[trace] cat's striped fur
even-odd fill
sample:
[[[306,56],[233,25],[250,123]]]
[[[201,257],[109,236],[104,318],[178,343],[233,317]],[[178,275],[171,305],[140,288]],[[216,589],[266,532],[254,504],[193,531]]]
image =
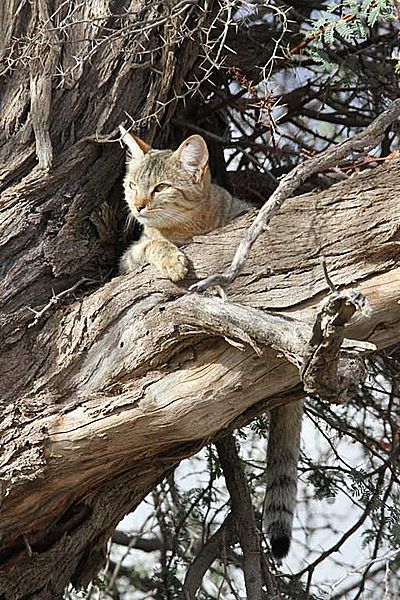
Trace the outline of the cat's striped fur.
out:
[[[184,278],[187,272],[186,257],[178,246],[191,240],[194,235],[208,232],[222,226],[250,207],[219,186],[212,184],[208,166],[208,150],[202,136],[194,135],[186,139],[177,150],[154,150],[144,142],[121,127],[122,139],[128,148],[127,170],[124,181],[125,197],[132,214],[144,227],[142,237],[128,248],[121,259],[121,272],[127,272],[144,263],[150,263],[174,282]],[[285,556],[289,550],[297,489],[297,466],[299,451],[302,408],[298,403],[271,410],[267,459],[267,490],[265,508],[265,524],[274,556],[278,558]]]
[[[222,226],[250,207],[219,186],[212,184],[208,164],[208,152],[206,144],[201,136],[194,135],[185,140],[176,151],[168,150],[154,150],[142,141],[121,128],[122,138],[129,150],[126,175],[124,181],[125,197],[132,214],[145,228],[139,241],[131,245],[122,257],[121,264],[121,272],[129,272],[141,263],[150,263],[174,282],[183,279],[187,272],[186,259],[184,254],[177,246],[191,241],[194,235],[205,233]]]
[[[276,558],[283,558],[288,553],[292,536],[293,520],[297,494],[297,485],[298,477],[297,470],[300,448],[300,439],[303,410],[303,404],[301,400],[284,406],[280,406],[270,411],[266,477],[266,493],[264,510],[265,528],[271,543],[272,552]]]

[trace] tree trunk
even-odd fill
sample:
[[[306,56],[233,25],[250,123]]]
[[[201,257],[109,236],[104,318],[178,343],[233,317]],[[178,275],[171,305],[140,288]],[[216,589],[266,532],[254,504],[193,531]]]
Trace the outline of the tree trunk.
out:
[[[166,124],[171,114],[169,100],[178,95],[198,53],[199,40],[169,26],[171,9],[175,23],[184,22],[187,27],[200,18],[192,3],[171,2],[164,10],[150,1],[118,2],[119,12],[130,8],[129,16],[111,17],[114,3],[107,0],[82,3],[81,25],[72,27],[67,44],[61,26],[70,17],[63,2],[24,4],[14,19],[18,2],[9,0],[3,5],[1,57],[6,57],[12,38],[25,36],[13,63],[9,60],[0,93],[3,106],[0,158],[5,167],[1,173],[0,236],[0,288],[1,502],[0,599],[60,599],[68,582],[84,586],[102,565],[106,542],[119,520],[180,462],[227,429],[245,423],[261,411],[303,396],[298,367],[305,354],[316,310],[328,291],[319,257],[326,256],[329,275],[340,289],[352,287],[366,295],[371,307],[370,315],[357,314],[346,330],[346,336],[385,347],[398,341],[400,272],[399,233],[399,160],[357,176],[322,193],[292,198],[257,242],[243,272],[228,289],[228,301],[187,293],[191,283],[228,265],[253,212],[217,232],[196,239],[185,251],[191,262],[190,274],[181,285],[173,285],[147,266],[130,275],[109,280],[118,260],[116,246],[93,225],[93,215],[106,200],[115,210],[119,205],[118,181],[123,171],[123,153],[118,143],[103,143],[95,136],[112,132],[128,113],[139,122],[147,141],[153,141],[157,119]],[[48,27],[48,14],[58,14],[55,28]],[[102,39],[99,30],[108,41],[90,45],[89,39]],[[142,49],[153,50],[150,61]],[[159,50],[160,34],[167,41]]]
[[[314,313],[327,289],[318,257],[326,255],[329,272],[336,285],[358,289],[369,299],[371,316],[357,316],[347,328],[347,336],[387,346],[399,340],[399,268],[398,233],[399,211],[396,191],[400,183],[398,161],[384,167],[359,175],[322,193],[292,198],[254,248],[246,269],[228,290],[229,301],[186,293],[191,282],[228,264],[245,226],[251,222],[251,213],[222,230],[197,239],[186,250],[192,265],[190,276],[180,287],[160,278],[149,266],[128,276],[118,277],[68,306],[49,310],[33,328],[26,328],[27,316],[21,309],[8,314],[16,333],[3,338],[9,368],[1,379],[4,414],[2,424],[2,497],[1,526],[3,537],[1,588],[6,599],[42,593],[55,598],[69,580],[85,584],[101,564],[105,542],[122,515],[133,509],[165,474],[225,429],[244,422],[265,409],[302,394],[298,369],[267,343],[300,360],[307,344]],[[33,577],[22,577],[28,568]],[[259,309],[273,310],[272,316]]]

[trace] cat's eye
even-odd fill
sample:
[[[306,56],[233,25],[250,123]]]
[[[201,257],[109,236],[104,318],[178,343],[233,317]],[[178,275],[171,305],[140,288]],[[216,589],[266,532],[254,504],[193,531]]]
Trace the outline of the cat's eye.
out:
[[[170,186],[171,185],[165,182],[162,182],[154,187],[153,190],[153,194],[154,192],[156,193],[161,192],[167,190]]]
[[[137,189],[137,184],[135,182],[131,181],[130,180],[129,185],[128,183],[130,189],[135,190]]]

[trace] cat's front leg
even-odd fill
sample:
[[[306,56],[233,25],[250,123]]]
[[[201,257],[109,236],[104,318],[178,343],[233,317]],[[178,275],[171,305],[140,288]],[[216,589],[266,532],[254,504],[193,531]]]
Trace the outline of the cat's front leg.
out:
[[[178,249],[176,245],[169,241],[164,239],[154,239],[148,241],[145,249],[145,253],[147,261],[152,264],[164,275],[175,282],[182,280],[188,272],[187,263],[187,259],[184,253]]]
[[[125,274],[134,270],[139,266],[146,262],[145,255],[145,248],[148,241],[140,240],[133,243],[124,253],[121,258],[120,263],[120,273]]]
[[[187,260],[185,255],[171,242],[163,238],[153,239],[144,238],[132,244],[123,255],[120,264],[120,273],[127,273],[133,270],[141,264],[148,263],[153,265],[164,275],[173,281],[176,282],[184,278],[187,273]]]

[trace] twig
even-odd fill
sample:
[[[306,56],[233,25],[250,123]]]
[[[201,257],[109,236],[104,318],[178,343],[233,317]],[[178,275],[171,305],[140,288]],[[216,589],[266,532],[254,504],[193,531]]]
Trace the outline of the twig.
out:
[[[22,537],[27,553],[30,559],[31,558],[33,557],[33,553],[32,548],[29,542],[28,538],[26,534],[25,533]]]
[[[296,166],[292,171],[282,178],[278,187],[264,205],[241,241],[231,264],[224,273],[210,276],[192,285],[188,290],[200,292],[216,285],[225,286],[232,282],[240,273],[254,243],[286,200],[302,183],[312,175],[334,166],[353,152],[365,152],[376,146],[380,141],[389,125],[400,116],[400,99],[397,99],[363,131],[351,138]]]
[[[375,489],[365,506],[364,512],[360,517],[341,537],[338,541],[325,551],[321,552],[316,560],[312,563],[298,572],[290,576],[296,579],[300,579],[304,574],[309,573],[310,570],[313,570],[331,554],[340,550],[345,541],[351,537],[361,526],[369,516],[372,508],[374,504],[379,497],[387,466],[386,464],[381,467],[379,476],[376,483]]]
[[[115,530],[112,536],[112,542],[122,546],[141,550],[145,552],[151,552],[155,551],[160,550],[163,545],[163,541],[158,537],[145,538],[145,537],[131,535],[119,530]]]
[[[377,559],[383,536],[386,523],[386,510],[388,507],[388,502],[395,481],[392,473],[389,483],[380,501],[380,516],[377,534],[375,535],[374,546],[370,564],[367,565],[362,575],[357,594],[354,596],[354,600],[359,600],[362,596],[373,563],[372,561]]]
[[[332,281],[328,273],[325,257],[321,257],[321,263],[323,270],[324,275],[326,282],[332,293],[338,292],[337,288],[335,285]]]
[[[53,294],[49,301],[39,312],[27,306],[28,310],[29,310],[35,314],[34,320],[28,324],[28,328],[36,326],[40,320],[51,307],[56,304],[65,297],[73,292],[84,283],[95,283],[94,279],[83,277],[71,287],[63,291],[58,294]]]
[[[365,565],[361,565],[358,568],[345,573],[345,575],[336,582],[330,592],[329,600],[339,600],[342,598],[347,598],[349,593],[358,588],[360,584],[360,579],[350,584],[346,588],[342,588],[340,592],[333,594],[336,589],[341,586],[345,579],[353,576],[360,573],[358,572],[365,567],[369,567],[374,564],[381,562],[385,564],[377,566],[375,569],[369,571],[369,580],[371,580],[374,576],[378,574],[383,570],[385,570],[385,584],[386,582],[388,568],[390,569],[390,560],[395,560],[400,551],[398,548],[394,550],[374,559],[369,559]],[[390,600],[388,596],[386,600]]]

